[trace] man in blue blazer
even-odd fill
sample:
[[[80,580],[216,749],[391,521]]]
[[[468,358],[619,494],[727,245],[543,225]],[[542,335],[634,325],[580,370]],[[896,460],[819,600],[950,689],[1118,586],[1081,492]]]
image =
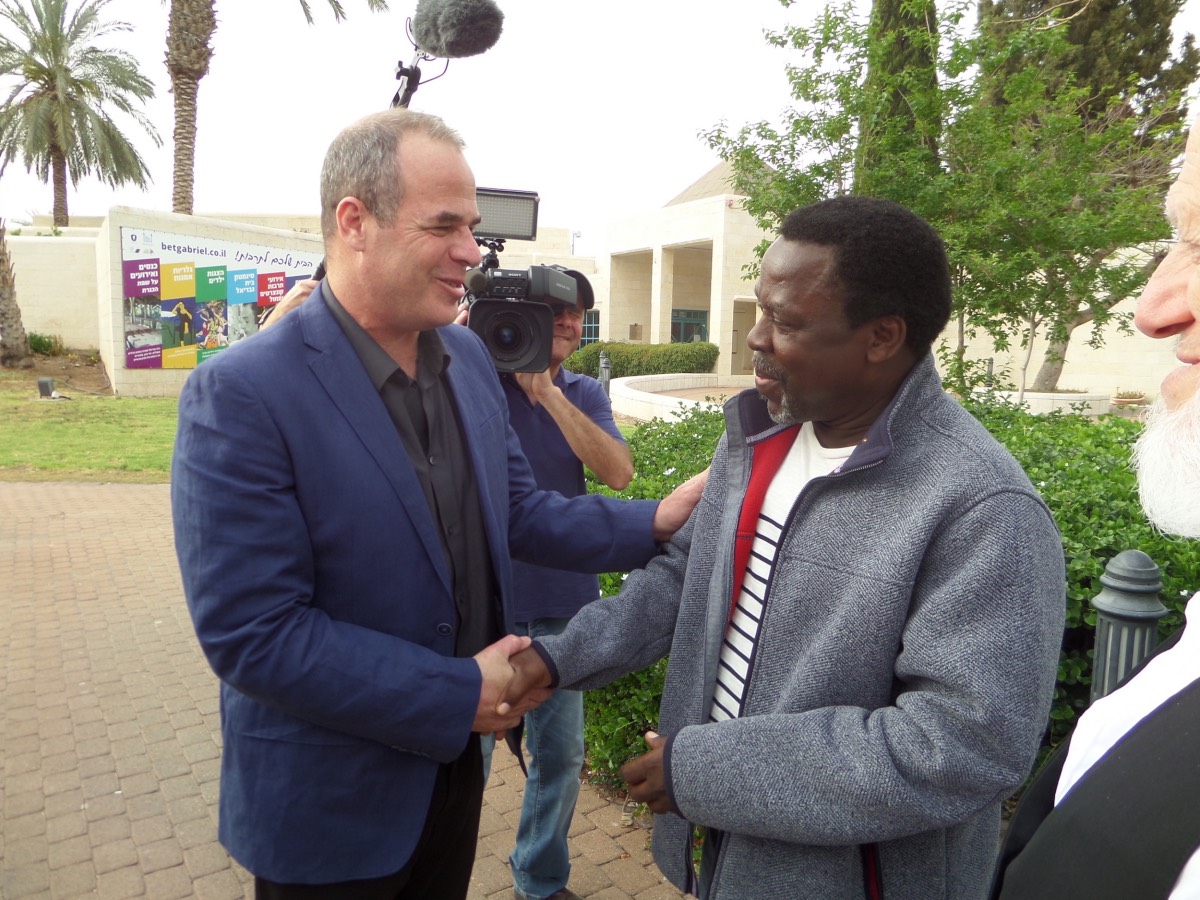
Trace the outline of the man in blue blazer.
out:
[[[219,836],[232,855],[254,875],[259,898],[464,898],[473,861],[483,787],[478,735],[514,726],[520,709],[502,716],[495,711],[512,671],[507,658],[529,642],[512,634],[510,552],[532,562],[595,571],[637,568],[685,520],[699,492],[682,491],[659,504],[539,492],[508,421],[507,406],[489,356],[472,331],[452,325],[467,268],[477,265],[475,183],[457,134],[434,116],[398,109],[367,117],[339,134],[329,149],[320,180],[327,274],[310,303],[266,333],[235,345],[195,369],[182,392],[172,478],[175,538],[187,599],[201,645],[220,680],[223,738]]]

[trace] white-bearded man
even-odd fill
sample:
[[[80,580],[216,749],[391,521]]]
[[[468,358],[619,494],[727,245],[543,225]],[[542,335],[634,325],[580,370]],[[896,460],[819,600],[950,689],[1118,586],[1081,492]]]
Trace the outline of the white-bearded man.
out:
[[[1177,633],[1118,690],[1094,703],[1080,720],[1065,750],[1057,751],[1028,789],[1010,827],[993,896],[1001,900],[1162,898],[1185,900],[1200,898],[1200,626],[1194,623]],[[1166,213],[1178,236],[1178,243],[1158,267],[1138,301],[1135,323],[1140,331],[1154,339],[1178,338],[1177,357],[1183,365],[1167,375],[1135,451],[1141,501],[1149,520],[1167,534],[1200,539],[1200,256],[1200,129],[1192,129],[1184,165],[1166,200]],[[1200,600],[1193,596],[1186,612],[1188,622],[1200,618]]]

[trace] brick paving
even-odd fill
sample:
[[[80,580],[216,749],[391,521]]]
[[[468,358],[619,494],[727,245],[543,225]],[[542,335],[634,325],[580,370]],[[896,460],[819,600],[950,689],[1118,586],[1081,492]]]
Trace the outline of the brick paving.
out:
[[[229,900],[253,896],[250,876],[215,841],[220,745],[217,684],[197,645],[184,603],[174,555],[167,485],[0,483],[0,818],[0,900],[73,897]],[[571,831],[573,866],[570,887],[581,896],[603,900],[678,900],[682,895],[662,879],[648,853],[648,830],[622,822],[622,809],[585,785]],[[511,754],[500,747],[486,793],[470,900],[495,900],[512,897],[507,862],[519,815],[523,778]]]

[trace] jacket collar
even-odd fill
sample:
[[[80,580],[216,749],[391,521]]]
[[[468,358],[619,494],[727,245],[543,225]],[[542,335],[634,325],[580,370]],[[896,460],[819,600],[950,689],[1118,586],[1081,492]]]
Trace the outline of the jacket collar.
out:
[[[891,453],[893,428],[897,421],[897,414],[902,406],[910,408],[923,406],[933,394],[941,392],[941,383],[931,353],[926,353],[911,369],[887,406],[869,428],[866,436],[838,471],[844,472],[874,464],[886,458]],[[765,401],[754,388],[749,388],[729,399],[724,406],[727,428],[733,438],[733,425],[748,446],[752,446],[791,426],[777,424],[770,418]]]

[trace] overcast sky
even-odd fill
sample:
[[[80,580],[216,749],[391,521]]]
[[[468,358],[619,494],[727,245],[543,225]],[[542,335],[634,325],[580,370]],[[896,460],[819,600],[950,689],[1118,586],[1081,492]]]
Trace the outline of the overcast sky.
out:
[[[580,252],[593,253],[602,245],[606,222],[663,205],[720,161],[697,135],[723,120],[735,125],[775,118],[789,104],[784,51],[765,45],[762,30],[810,20],[816,0],[800,0],[789,10],[775,0],[616,0],[589,4],[562,0],[497,0],[506,20],[497,45],[477,57],[453,60],[442,79],[422,84],[409,106],[443,116],[467,141],[467,154],[479,185],[537,191],[541,197],[540,225],[581,231]],[[317,178],[325,149],[339,129],[362,115],[388,106],[396,90],[396,61],[411,62],[413,51],[404,29],[417,0],[390,0],[390,12],[370,14],[363,0],[342,0],[350,18],[336,25],[325,0],[311,0],[317,24],[307,26],[297,0],[219,0],[212,64],[200,84],[194,209],[197,214],[230,212],[317,213]],[[133,31],[113,36],[111,45],[134,53],[158,90],[146,110],[164,141],[158,149],[130,123],[126,129],[147,160],[154,182],[147,191],[109,188],[87,177],[68,193],[71,215],[103,215],[113,204],[168,211],[171,205],[172,96],[164,62],[168,6],[157,0],[110,0],[107,16],[132,23]],[[52,210],[52,191],[14,163],[0,180],[0,216],[15,222]],[[1186,28],[1200,34],[1200,0],[1187,0]],[[441,60],[423,65],[425,79],[439,73]]]

